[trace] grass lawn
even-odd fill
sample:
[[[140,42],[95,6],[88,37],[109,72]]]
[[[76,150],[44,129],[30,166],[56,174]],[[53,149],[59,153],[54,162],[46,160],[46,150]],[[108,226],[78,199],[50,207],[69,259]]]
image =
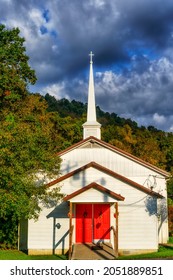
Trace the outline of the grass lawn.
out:
[[[170,246],[160,246],[158,252],[145,254],[138,255],[126,256],[120,257],[117,259],[121,260],[125,260],[129,259],[133,260],[137,259],[135,260],[150,259],[173,259],[173,248],[172,246],[168,247]]]
[[[168,243],[173,244],[173,237],[169,237],[169,239]]]
[[[16,250],[0,250],[0,260],[67,260],[67,256],[65,255],[42,255],[34,256],[28,255],[23,252]]]
[[[0,250],[0,260],[67,260],[69,256],[65,255],[46,255],[30,256],[26,254],[23,252],[16,250]],[[147,259],[173,259],[173,237],[170,237],[168,242],[167,246],[160,246],[158,252],[148,254],[134,255],[128,256],[124,256],[117,258],[120,260],[125,260],[129,259],[134,260],[134,259],[138,260]]]
[[[0,250],[0,260],[66,260],[68,259],[66,255],[51,255],[33,256],[29,256],[26,254],[20,251],[14,250]],[[133,260],[148,259],[173,259],[173,247],[169,246],[171,247],[160,246],[159,251],[155,253],[145,254],[138,255],[128,256],[119,257],[118,259],[121,260],[125,260],[129,259]]]

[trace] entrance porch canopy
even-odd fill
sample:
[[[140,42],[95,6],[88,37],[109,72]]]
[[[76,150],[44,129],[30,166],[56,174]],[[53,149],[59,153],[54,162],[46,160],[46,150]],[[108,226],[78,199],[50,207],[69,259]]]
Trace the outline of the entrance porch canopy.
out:
[[[93,182],[88,185],[64,197],[64,201],[69,201],[73,203],[95,203],[113,203],[119,201],[124,201],[125,198],[119,194],[116,193],[94,182]]]
[[[119,256],[118,255],[118,202],[116,201],[124,201],[125,198],[119,194],[116,193],[94,182],[93,182],[88,185],[64,197],[64,201],[68,201],[70,204],[69,215],[69,259],[71,259],[72,253],[72,245],[73,233],[74,225],[72,225],[72,218],[73,216],[72,211],[72,207],[73,203],[114,203],[115,207],[115,213],[116,217],[115,222],[115,227],[113,226],[110,227],[110,230],[113,230],[114,238],[114,245],[115,257]]]

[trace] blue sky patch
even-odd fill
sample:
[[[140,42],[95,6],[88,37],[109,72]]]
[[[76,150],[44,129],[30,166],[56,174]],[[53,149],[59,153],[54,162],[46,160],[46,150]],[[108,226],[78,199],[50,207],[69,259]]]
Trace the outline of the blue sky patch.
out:
[[[44,20],[45,18],[45,20],[47,24],[50,20],[50,13],[48,9],[46,9],[43,11],[43,15],[42,13]]]

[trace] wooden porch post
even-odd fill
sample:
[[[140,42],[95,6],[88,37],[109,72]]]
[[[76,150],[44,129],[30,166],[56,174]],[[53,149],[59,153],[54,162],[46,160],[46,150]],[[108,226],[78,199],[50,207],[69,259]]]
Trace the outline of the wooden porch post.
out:
[[[72,202],[70,202],[69,217],[69,259],[71,259],[72,255]]]
[[[118,202],[116,202],[115,205],[115,215],[116,213],[115,226],[116,231],[115,238],[115,257],[118,257],[118,215],[119,217],[118,208]]]

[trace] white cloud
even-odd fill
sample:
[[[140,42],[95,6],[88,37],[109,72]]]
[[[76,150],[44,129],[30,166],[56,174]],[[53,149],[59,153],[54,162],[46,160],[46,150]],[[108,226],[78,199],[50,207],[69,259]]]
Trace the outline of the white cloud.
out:
[[[66,83],[62,82],[60,83],[49,85],[45,87],[40,90],[40,93],[44,95],[47,93],[48,93],[53,96],[57,99],[65,98],[69,99],[69,97],[70,96],[66,95],[65,90],[65,84]]]
[[[167,121],[166,120],[165,116],[161,115],[160,115],[157,113],[156,112],[153,116],[153,120],[157,123],[155,124],[163,124]]]
[[[32,9],[29,11],[28,10],[28,14],[30,21],[34,23],[34,25],[38,27],[39,29],[41,25],[45,23],[45,19],[43,18],[41,10],[37,8],[34,8]]]
[[[142,125],[154,125],[161,129],[165,128],[169,130],[171,122],[169,115],[173,115],[172,101],[171,103],[173,92],[173,63],[167,57],[163,57],[157,60],[149,61],[148,65],[142,72],[138,71],[133,67],[130,72],[124,74],[123,72],[118,74],[112,71],[98,72],[96,75],[96,95],[97,99],[102,105],[105,110],[117,112],[120,116],[130,118],[137,121]]]

